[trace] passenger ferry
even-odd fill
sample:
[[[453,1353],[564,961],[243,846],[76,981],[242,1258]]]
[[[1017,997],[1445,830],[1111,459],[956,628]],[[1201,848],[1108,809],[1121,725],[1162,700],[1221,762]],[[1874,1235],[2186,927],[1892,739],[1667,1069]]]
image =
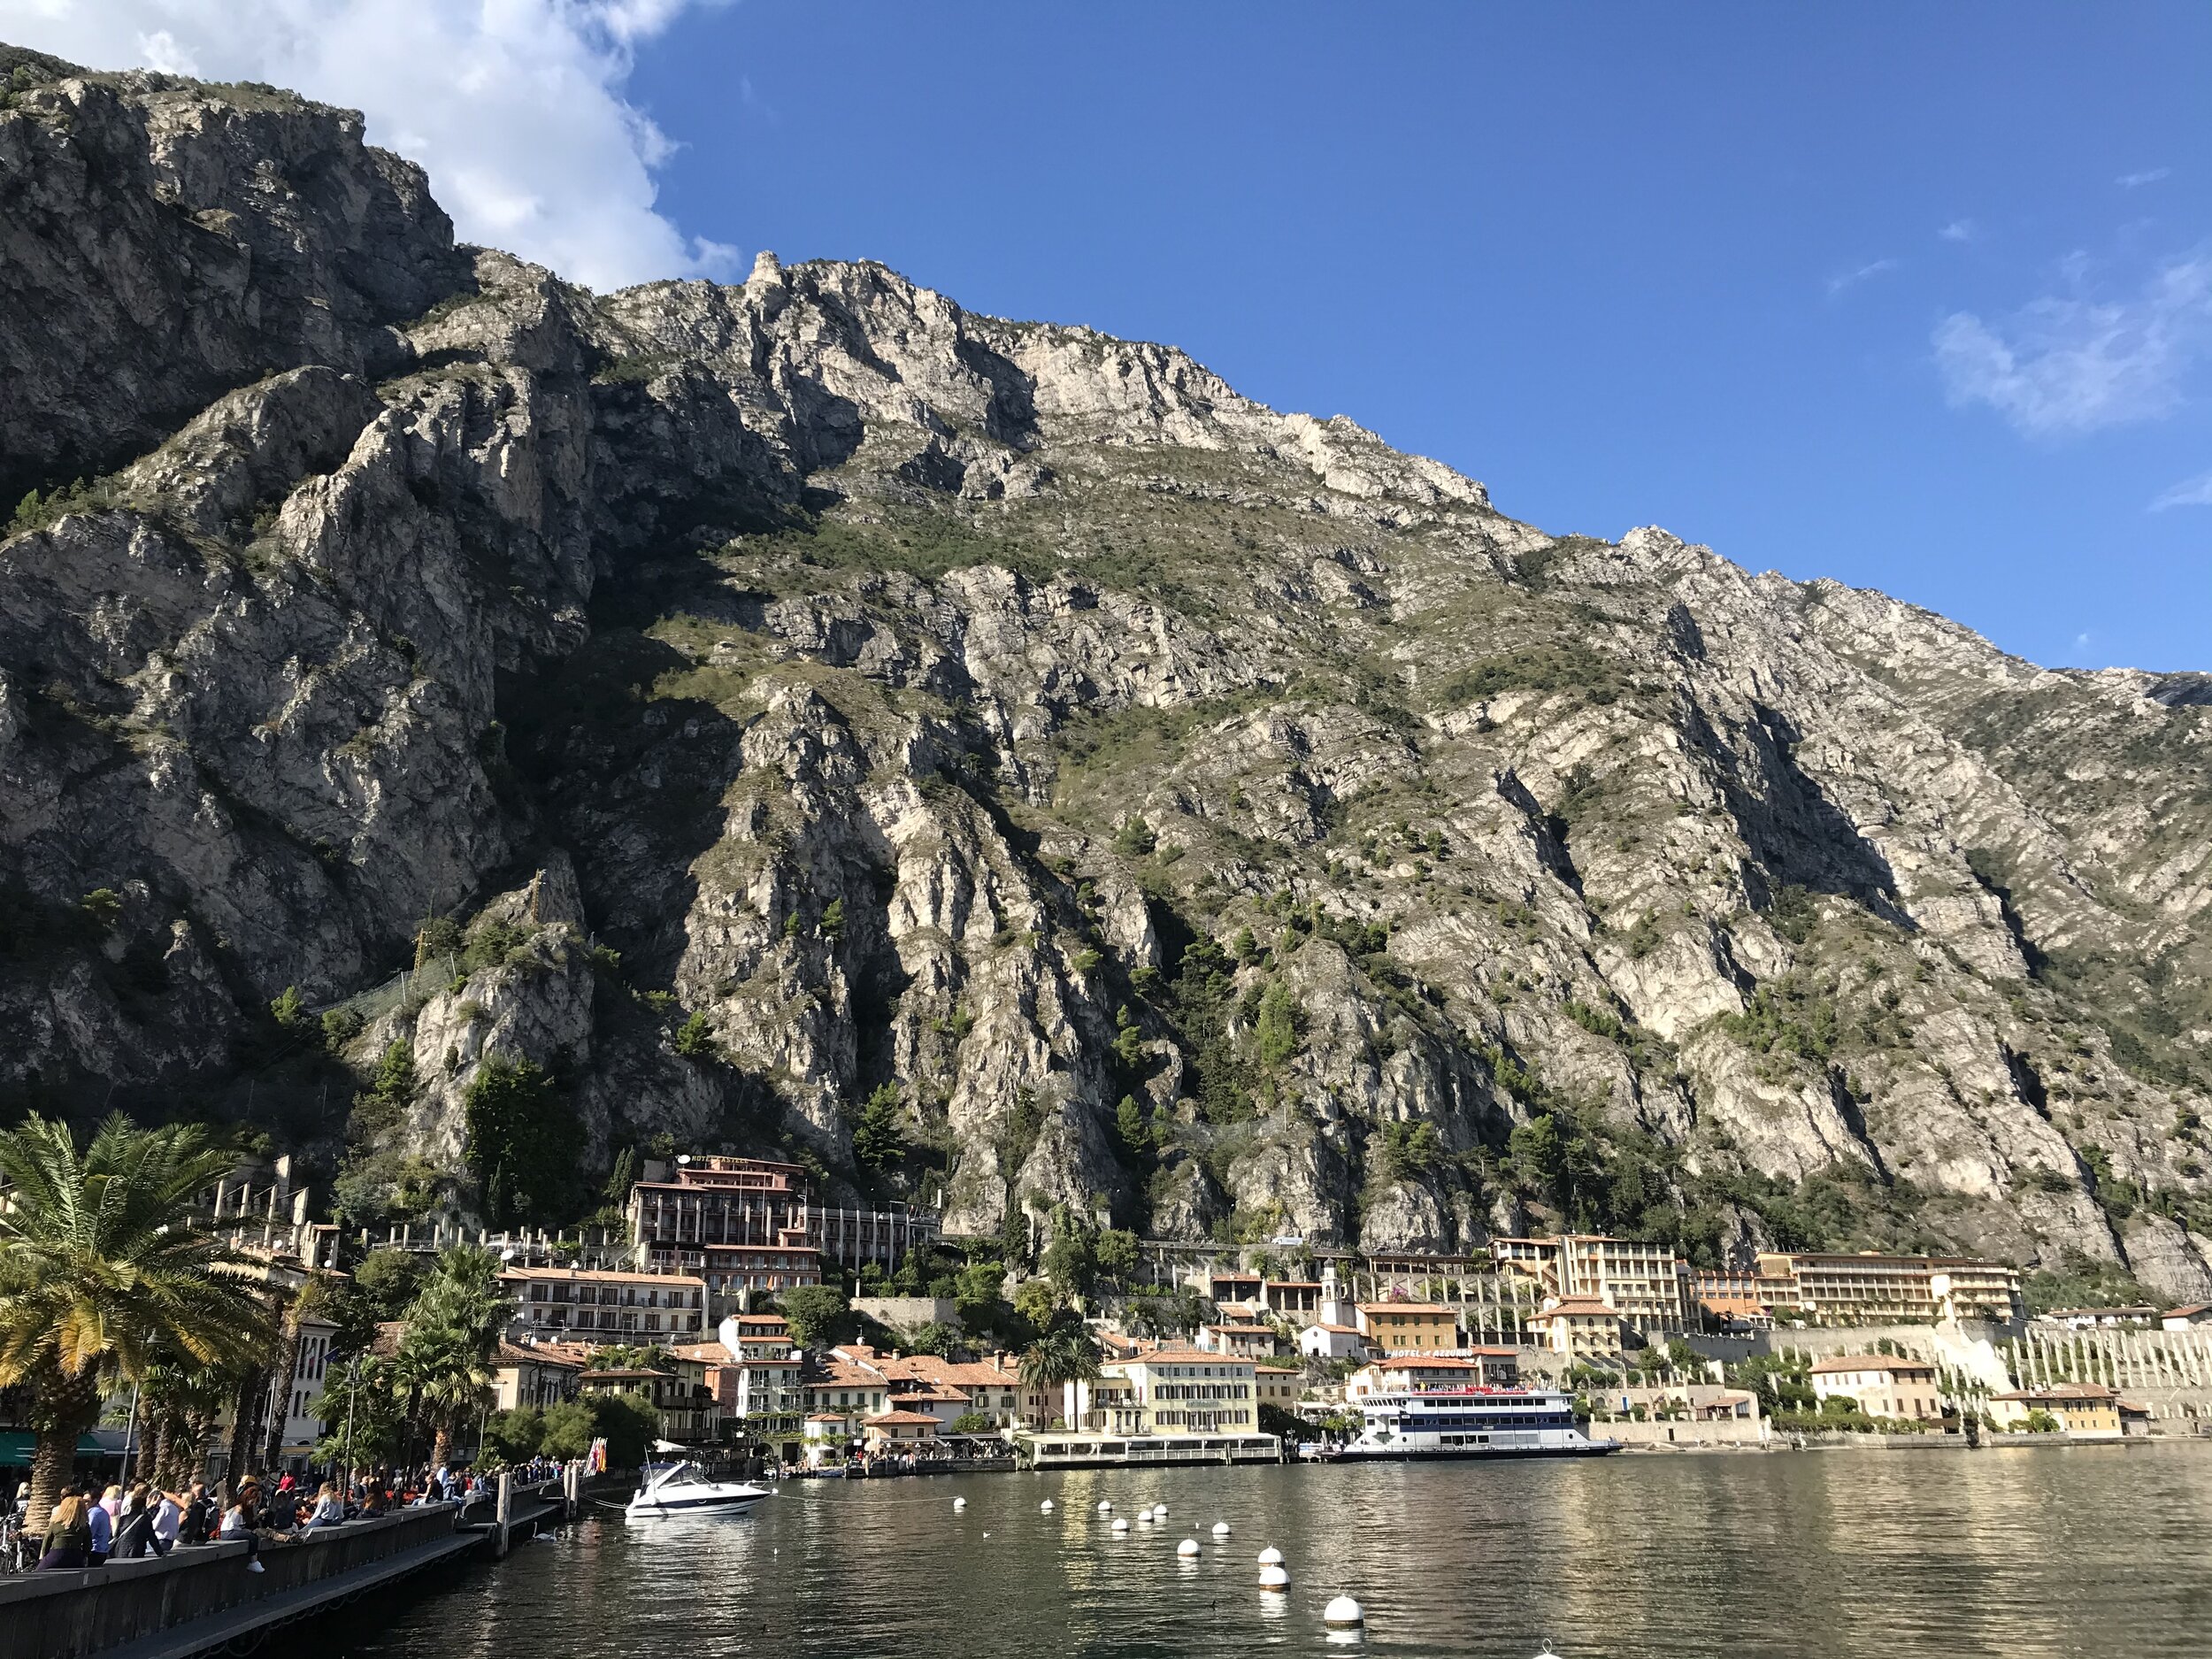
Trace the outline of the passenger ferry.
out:
[[[1592,1456],[1617,1451],[1619,1441],[1591,1439],[1579,1429],[1571,1412],[1571,1395],[1560,1392],[1469,1387],[1375,1394],[1360,1400],[1365,1427],[1356,1439],[1333,1451],[1335,1458],[1356,1460],[1397,1460],[1494,1456]]]

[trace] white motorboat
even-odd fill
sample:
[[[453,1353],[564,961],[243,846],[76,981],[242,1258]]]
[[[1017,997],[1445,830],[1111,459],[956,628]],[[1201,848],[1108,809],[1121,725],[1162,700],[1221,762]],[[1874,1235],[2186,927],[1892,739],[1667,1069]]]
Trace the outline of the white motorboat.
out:
[[[766,1489],[747,1483],[711,1479],[698,1464],[686,1461],[649,1473],[644,1483],[629,1502],[625,1511],[631,1519],[741,1513],[770,1494]]]

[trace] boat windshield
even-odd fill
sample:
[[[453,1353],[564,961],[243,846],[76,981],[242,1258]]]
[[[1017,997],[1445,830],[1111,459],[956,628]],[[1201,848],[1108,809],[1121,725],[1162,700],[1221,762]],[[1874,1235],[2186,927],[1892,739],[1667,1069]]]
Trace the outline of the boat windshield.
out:
[[[686,1463],[676,1466],[662,1476],[655,1485],[658,1487],[709,1484],[703,1473],[696,1464]]]

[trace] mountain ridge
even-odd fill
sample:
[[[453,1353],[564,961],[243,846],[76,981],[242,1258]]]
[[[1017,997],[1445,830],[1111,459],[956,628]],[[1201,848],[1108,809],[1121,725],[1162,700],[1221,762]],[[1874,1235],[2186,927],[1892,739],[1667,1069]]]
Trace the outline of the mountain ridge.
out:
[[[85,76],[0,51],[0,267],[10,282],[0,473],[34,491],[0,547],[0,1017],[23,1035],[0,1063],[17,1102],[241,1117],[320,1162],[351,1216],[403,1209],[572,1219],[616,1151],[656,1138],[801,1156],[837,1191],[935,1201],[969,1233],[1059,1208],[1171,1234],[1466,1249],[1492,1230],[1556,1221],[1670,1235],[1701,1261],[1766,1242],[1931,1245],[2212,1294],[2203,1142],[2208,829],[2202,675],[2036,669],[1947,620],[1870,591],[1749,572],[1650,526],[1613,541],[1551,536],[1495,511],[1484,487],[1356,425],[1264,409],[1173,348],[977,315],[875,265],[762,260],[744,285],[670,281],[595,296],[497,251],[457,248],[418,169],[364,145],[357,116],[158,75]],[[298,1017],[380,979],[414,941],[457,972],[353,1028]],[[872,1112],[902,1156],[860,1159],[854,1131]]]

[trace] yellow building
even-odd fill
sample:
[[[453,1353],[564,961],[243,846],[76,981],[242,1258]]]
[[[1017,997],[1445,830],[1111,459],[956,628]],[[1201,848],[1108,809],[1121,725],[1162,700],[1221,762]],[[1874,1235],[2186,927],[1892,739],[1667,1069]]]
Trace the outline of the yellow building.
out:
[[[1296,1367],[1256,1363],[1254,1381],[1256,1398],[1261,1403],[1275,1405],[1285,1410],[1293,1410],[1302,1394],[1302,1372]]]
[[[1943,1416],[1934,1366],[1916,1359],[1889,1356],[1847,1355],[1822,1358],[1811,1365],[1811,1381],[1816,1399],[1850,1398],[1867,1416],[1911,1421],[1936,1421]]]
[[[1666,1245],[1594,1234],[1565,1234],[1549,1237],[1502,1237],[1491,1240],[1492,1258],[1499,1268],[1532,1282],[1547,1297],[1601,1301],[1641,1335],[1672,1334],[1690,1327],[1687,1265]]]
[[[2042,1388],[1997,1394],[1989,1401],[1989,1410],[2001,1429],[2014,1432],[2028,1427],[2031,1415],[2039,1410],[2047,1413],[2070,1438],[2090,1440],[2119,1440],[2124,1433],[2118,1398],[2112,1389],[2098,1384],[2062,1383]]]
[[[1409,1302],[1360,1303],[1356,1309],[1356,1328],[1372,1347],[1385,1354],[1450,1351],[1460,1346],[1455,1310],[1443,1304]]]
[[[1540,1311],[1529,1317],[1525,1325],[1531,1336],[1551,1351],[1576,1361],[1618,1362],[1624,1354],[1621,1317],[1614,1308],[1594,1298],[1551,1298]]]
[[[1179,1346],[1149,1350],[1130,1357],[1106,1361],[1097,1380],[1068,1385],[1071,1409],[1065,1417],[1069,1426],[1115,1434],[1145,1436],[1255,1432],[1257,1427],[1257,1367],[1253,1360]]]
[[[2017,1271],[2001,1264],[1964,1258],[1891,1256],[1866,1251],[1859,1254],[1762,1253],[1756,1257],[1758,1278],[1768,1284],[1773,1313],[1824,1325],[1951,1322],[1971,1318],[2012,1324],[2025,1317]]]

